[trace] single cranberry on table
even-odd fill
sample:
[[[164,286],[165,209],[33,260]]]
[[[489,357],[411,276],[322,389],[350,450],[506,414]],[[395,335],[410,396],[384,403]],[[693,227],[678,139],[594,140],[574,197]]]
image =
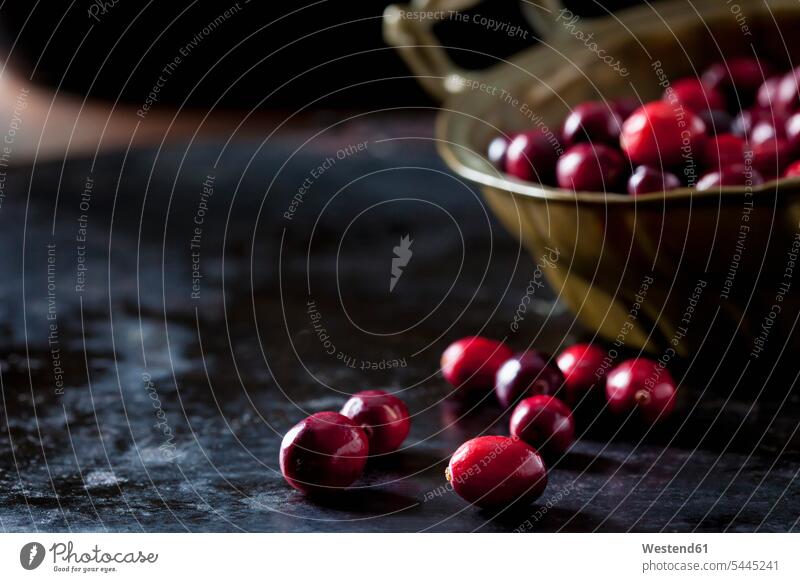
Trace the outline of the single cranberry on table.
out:
[[[784,174],[785,177],[790,178],[800,177],[800,161],[796,161],[788,166]]]
[[[654,192],[663,192],[681,187],[681,183],[678,177],[674,174],[670,172],[664,172],[652,167],[642,165],[637,167],[628,180],[627,189],[628,193],[632,195],[637,195]]]
[[[397,450],[409,434],[411,424],[407,407],[401,399],[382,390],[367,390],[353,394],[340,411],[342,415],[346,416],[363,429],[368,438],[370,456],[385,454]]]
[[[491,436],[481,436],[466,442],[459,447],[451,458],[445,476],[457,494],[470,503],[484,508],[498,508],[513,505],[529,504],[541,496],[547,486],[547,470],[541,455],[532,447],[515,437]]]
[[[696,113],[703,111],[721,109],[725,109],[725,98],[720,91],[712,87],[708,87],[702,83],[700,79],[694,78],[684,78],[676,81],[666,90],[662,96],[662,100],[672,104],[676,102],[688,109]]]
[[[606,351],[597,346],[590,344],[574,344],[560,353],[557,359],[557,364],[564,376],[566,391],[566,399],[570,404],[575,405],[594,389],[604,390],[605,375],[601,375],[598,380],[598,371],[602,369],[604,361],[607,356]]]
[[[746,141],[741,137],[731,134],[722,134],[710,138],[704,147],[702,159],[702,163],[706,168],[715,169],[737,164],[744,164],[747,148]]]
[[[534,130],[529,132],[520,134],[513,138],[509,144],[505,154],[505,169],[507,173],[519,179],[546,184],[552,183],[556,163],[558,159],[558,147],[554,144],[539,130]]]
[[[723,110],[711,110],[705,109],[696,113],[704,123],[706,127],[706,131],[708,135],[714,135],[723,134],[731,132],[733,123],[733,119],[730,114]]]
[[[709,172],[702,176],[695,186],[698,191],[709,190],[727,186],[757,186],[764,183],[764,179],[760,173],[753,167],[742,164],[737,164],[728,166]]]
[[[538,394],[555,395],[564,384],[564,375],[548,354],[535,350],[528,350],[509,358],[497,371],[495,382],[495,393],[500,404],[505,410],[522,398]]]
[[[319,412],[304,419],[287,432],[281,443],[279,462],[282,474],[289,485],[304,493],[311,494],[329,494],[348,487],[362,475],[369,451],[367,435],[359,426],[346,416],[333,412]]]
[[[750,106],[755,99],[757,91],[765,79],[772,75],[772,67],[763,61],[752,57],[737,57],[711,65],[702,75],[702,81],[708,87],[722,92],[726,97],[729,106],[733,108],[742,108]]]
[[[563,402],[554,396],[538,395],[523,400],[515,407],[510,420],[510,434],[518,438],[532,446],[547,457],[551,457],[566,452],[575,440],[575,423],[570,408]]]
[[[764,180],[771,180],[783,174],[784,170],[792,160],[793,147],[788,139],[773,138],[763,142],[753,145],[752,150],[753,154],[752,163],[753,168],[758,171]]]
[[[573,109],[564,122],[562,130],[562,139],[566,147],[582,142],[603,143],[614,145],[618,143],[622,120],[609,104],[597,101],[580,103]]]
[[[505,136],[497,136],[490,142],[487,148],[487,158],[496,169],[503,171],[505,169],[506,153],[511,140]]]
[[[699,152],[706,139],[706,126],[699,117],[688,111],[682,111],[663,101],[655,101],[647,104],[635,111],[623,124],[620,141],[622,149],[633,163],[658,167],[675,165],[682,161],[684,155],[692,155],[692,152]]]
[[[568,149],[558,160],[556,169],[557,181],[559,187],[576,191],[613,192],[621,189],[621,183],[625,171],[626,163],[622,155],[616,150],[603,144],[579,143]]]
[[[500,342],[491,339],[477,336],[463,338],[449,345],[442,355],[441,360],[441,370],[446,381],[459,390],[457,392],[466,395],[485,394],[493,389],[497,372],[501,365],[514,355],[512,350]]]
[[[639,358],[624,361],[617,366],[609,373],[606,384],[606,395],[609,408],[615,414],[625,414],[637,411],[645,420],[652,422],[669,417],[675,406],[677,385],[667,370],[655,361],[645,358]]]

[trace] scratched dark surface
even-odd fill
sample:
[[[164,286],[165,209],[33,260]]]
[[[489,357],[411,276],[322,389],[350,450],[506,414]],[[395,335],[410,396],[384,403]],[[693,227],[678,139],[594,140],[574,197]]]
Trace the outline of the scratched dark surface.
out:
[[[534,264],[490,215],[474,189],[449,173],[437,157],[431,138],[432,117],[366,117],[338,125],[303,145],[308,137],[339,119],[323,117],[267,143],[193,143],[9,170],[0,207],[0,347],[3,415],[0,431],[0,525],[4,531],[483,531],[790,531],[800,516],[798,398],[790,393],[793,376],[777,378],[778,389],[753,399],[727,386],[684,379],[679,412],[653,432],[629,422],[578,410],[581,439],[571,453],[551,465],[549,487],[536,505],[499,514],[476,510],[442,487],[448,457],[461,442],[480,433],[503,433],[507,420],[491,402],[472,411],[451,401],[436,368],[441,351],[454,337],[474,333],[507,338],[517,349],[531,344],[550,351],[587,335],[546,289],[537,289],[518,332],[509,325],[534,271]],[[348,394],[370,387],[398,389],[415,417],[405,450],[371,465],[353,491],[325,504],[311,503],[284,483],[276,467],[280,435],[307,413],[340,407]],[[391,250],[406,233],[413,239],[413,257],[390,294]],[[194,263],[190,244],[204,186],[213,175]],[[79,249],[85,251],[85,286],[76,291]],[[284,215],[305,180],[310,182],[290,221]],[[79,206],[89,176],[93,185],[88,208]],[[81,214],[85,214],[86,243],[76,241]],[[201,273],[198,298],[192,298],[192,271]],[[320,317],[316,331],[307,312],[311,300]],[[338,149],[360,143],[362,148],[336,155]],[[318,173],[327,156],[336,160]]]

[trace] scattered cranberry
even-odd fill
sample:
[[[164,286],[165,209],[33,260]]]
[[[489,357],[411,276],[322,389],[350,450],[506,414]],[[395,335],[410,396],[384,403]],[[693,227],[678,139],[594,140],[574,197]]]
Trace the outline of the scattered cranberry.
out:
[[[703,83],[708,87],[723,92],[727,97],[729,105],[745,107],[751,105],[761,84],[771,73],[771,67],[756,58],[748,57],[732,58],[724,62],[714,64],[705,71],[702,76]]]
[[[749,168],[743,164],[738,164],[725,167],[717,171],[712,171],[701,177],[696,186],[697,191],[708,190],[726,186],[756,186],[762,184],[764,180],[760,173],[754,168]]]
[[[487,392],[494,387],[495,377],[500,366],[513,355],[511,349],[499,342],[491,339],[476,336],[463,338],[451,344],[443,353],[441,359],[441,368],[445,380],[465,394]]]
[[[530,132],[517,135],[509,144],[506,152],[505,167],[507,173],[522,180],[544,183],[551,183],[553,178],[553,172],[558,156],[558,150],[541,131],[535,130]]]
[[[602,102],[585,102],[576,106],[565,120],[562,131],[562,137],[566,146],[571,146],[580,142],[607,143],[613,145],[618,144],[620,130],[622,121],[616,112],[608,105]]]
[[[558,187],[580,191],[614,191],[619,188],[625,168],[625,161],[618,151],[608,146],[601,144],[579,143],[569,148],[558,161],[556,170]]]
[[[678,177],[672,173],[668,172],[662,172],[657,169],[643,165],[638,167],[628,180],[627,189],[629,194],[636,195],[653,192],[663,192],[674,189],[679,188],[681,183]]]
[[[732,165],[745,163],[746,142],[743,138],[730,134],[723,134],[710,138],[704,147],[702,159],[704,165],[709,168],[719,168]]]
[[[602,389],[605,381],[604,374],[599,381],[596,374],[602,367],[607,354],[602,348],[589,344],[575,344],[561,352],[557,359],[557,364],[564,375],[567,397],[567,401],[574,405],[578,403],[596,386]]]
[[[487,158],[493,166],[499,170],[503,170],[505,168],[506,154],[510,141],[506,136],[496,136],[489,144],[487,151]]]
[[[800,161],[796,161],[788,166],[785,172],[785,177],[800,177]]]
[[[564,376],[555,364],[551,363],[552,359],[549,355],[535,350],[529,350],[508,359],[497,371],[495,385],[495,393],[499,402],[503,408],[508,408],[522,398],[538,394],[555,394],[564,383]]]
[[[459,447],[450,460],[445,476],[457,494],[470,503],[482,507],[500,507],[516,504],[531,503],[543,493],[547,484],[547,474],[545,464],[537,451],[527,444],[516,438],[499,436],[481,436],[466,442]]]
[[[302,492],[312,494],[330,493],[349,486],[362,475],[369,451],[368,440],[364,431],[348,418],[335,412],[319,412],[304,419],[287,432],[282,441],[279,458],[281,471],[288,484]]]
[[[730,132],[733,124],[733,119],[726,111],[714,109],[705,109],[697,113],[697,114],[705,124],[708,135],[716,135]]]
[[[547,457],[552,457],[566,452],[575,439],[575,425],[570,408],[565,403],[553,396],[537,395],[521,401],[513,411],[510,421],[510,432],[512,436],[519,438],[543,453]]]
[[[752,165],[762,176],[766,180],[771,180],[783,174],[784,170],[792,160],[792,145],[787,139],[773,138],[754,145],[752,149],[753,155]]]
[[[676,102],[696,113],[706,110],[712,109],[723,109],[725,106],[725,98],[717,89],[705,86],[699,79],[693,78],[685,78],[676,81],[663,93],[662,100],[674,105]]]
[[[352,395],[341,410],[341,414],[349,418],[363,429],[369,440],[369,455],[378,455],[396,451],[410,433],[410,422],[408,410],[404,402],[397,397],[380,390],[365,390]]]
[[[634,163],[657,166],[665,165],[670,166],[681,162],[685,147],[697,152],[704,142],[706,129],[701,119],[689,111],[680,112],[684,120],[679,122],[678,113],[673,106],[663,101],[649,103],[638,109],[624,122],[620,141],[622,149]]]
[[[661,418],[666,418],[674,410],[676,395],[676,386],[675,382],[667,370],[654,361],[644,358],[639,358],[622,362],[609,373],[606,385],[606,394],[610,410],[615,413],[620,414],[631,412],[635,409],[648,421],[653,422]]]

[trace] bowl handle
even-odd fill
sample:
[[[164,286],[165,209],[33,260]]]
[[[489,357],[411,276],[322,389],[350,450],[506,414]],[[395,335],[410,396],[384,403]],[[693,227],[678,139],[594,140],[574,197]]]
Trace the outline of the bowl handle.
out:
[[[456,12],[465,10],[480,3],[480,0],[414,0],[408,5],[388,5],[383,14],[383,29],[385,41],[395,47],[401,56],[415,74],[421,85],[438,100],[443,101],[452,95],[464,90],[468,72],[455,64],[450,58],[436,36],[432,32],[433,25]],[[561,12],[563,5],[561,0],[540,0],[536,3],[523,2],[526,15],[537,30],[542,31],[540,35],[547,38],[559,35],[558,27],[553,26],[553,14]]]

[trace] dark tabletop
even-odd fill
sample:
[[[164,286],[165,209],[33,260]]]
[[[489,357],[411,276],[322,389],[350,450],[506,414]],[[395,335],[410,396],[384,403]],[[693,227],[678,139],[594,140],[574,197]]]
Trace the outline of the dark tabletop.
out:
[[[445,487],[444,467],[458,444],[478,434],[504,434],[508,420],[490,400],[473,406],[453,401],[437,370],[441,350],[456,337],[478,333],[551,351],[589,335],[545,288],[527,291],[536,266],[490,214],[474,187],[448,172],[434,151],[431,115],[364,116],[346,120],[342,114],[318,117],[263,142],[197,142],[7,170],[0,197],[0,358],[3,413],[0,434],[0,524],[5,531],[783,531],[797,529],[800,515],[798,397],[790,394],[791,378],[778,391],[755,398],[683,378],[678,413],[652,431],[630,419],[595,418],[594,410],[577,410],[581,439],[568,455],[551,463],[549,486],[536,505],[497,513],[473,509]],[[354,489],[335,500],[313,503],[285,484],[276,463],[281,434],[310,412],[339,409],[350,393],[377,386],[398,391],[413,413],[412,432],[402,451],[372,463]],[[393,290],[389,289],[393,247],[408,234],[414,254]],[[517,332],[510,325],[526,291],[533,296]]]

